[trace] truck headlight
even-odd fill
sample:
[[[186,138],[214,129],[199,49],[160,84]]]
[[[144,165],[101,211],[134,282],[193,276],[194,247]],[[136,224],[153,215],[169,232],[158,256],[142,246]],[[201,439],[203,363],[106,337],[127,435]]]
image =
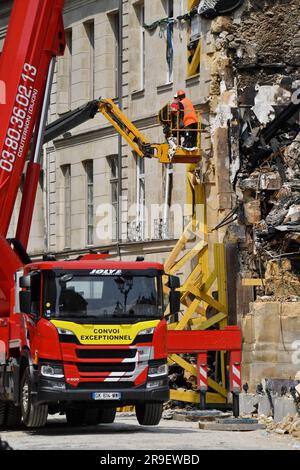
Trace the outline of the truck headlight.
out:
[[[137,334],[140,335],[150,335],[154,333],[155,328],[148,328],[143,330],[142,330]]]
[[[149,369],[148,373],[148,377],[155,377],[165,375],[169,374],[168,373],[168,368],[167,364],[161,364],[157,366],[150,366]]]
[[[74,333],[70,330],[62,328],[57,328],[59,334],[62,335],[73,335],[74,337]]]
[[[48,363],[46,364],[42,364],[40,370],[41,375],[45,377],[60,378],[64,378],[64,373],[63,366],[59,364],[52,364]]]

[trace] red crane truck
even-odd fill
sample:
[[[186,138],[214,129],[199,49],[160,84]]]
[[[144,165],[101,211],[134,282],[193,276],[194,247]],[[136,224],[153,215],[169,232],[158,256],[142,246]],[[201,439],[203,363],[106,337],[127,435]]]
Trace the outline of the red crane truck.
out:
[[[167,368],[167,326],[164,314],[162,280],[163,266],[157,263],[108,261],[104,255],[85,255],[75,261],[57,261],[46,256],[42,262],[32,262],[26,253],[40,169],[40,159],[52,80],[56,56],[63,54],[65,46],[62,16],[64,0],[15,0],[0,61],[0,82],[5,90],[5,100],[0,100],[0,426],[18,426],[23,422],[28,427],[40,427],[45,425],[48,413],[64,412],[70,425],[113,422],[117,406],[135,405],[137,418],[141,425],[156,425],[160,421],[163,402],[169,398]],[[29,150],[32,154],[27,169],[15,239],[6,239],[23,170]],[[169,276],[170,311],[175,314],[179,309],[178,277]]]

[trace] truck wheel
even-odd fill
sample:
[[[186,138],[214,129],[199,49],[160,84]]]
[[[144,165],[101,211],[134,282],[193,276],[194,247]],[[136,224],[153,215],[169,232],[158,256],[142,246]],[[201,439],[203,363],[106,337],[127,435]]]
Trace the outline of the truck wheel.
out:
[[[116,415],[116,408],[109,408],[105,409],[99,409],[98,414],[98,418],[97,422],[100,424],[110,424],[114,422]]]
[[[16,405],[12,402],[8,402],[7,406],[7,410],[6,425],[9,428],[16,428],[20,426],[22,421],[21,408],[20,406],[14,406]]]
[[[6,419],[7,403],[6,401],[0,400],[0,427],[3,427],[6,423]]]
[[[140,425],[145,425],[149,426],[158,425],[161,419],[163,410],[163,403],[146,403],[142,404],[136,405],[136,416],[138,421]]]
[[[37,427],[37,428],[45,426],[47,421],[48,409],[48,405],[37,405],[32,402],[31,393],[31,381],[29,371],[27,368],[21,380],[21,411],[23,422],[26,427]]]

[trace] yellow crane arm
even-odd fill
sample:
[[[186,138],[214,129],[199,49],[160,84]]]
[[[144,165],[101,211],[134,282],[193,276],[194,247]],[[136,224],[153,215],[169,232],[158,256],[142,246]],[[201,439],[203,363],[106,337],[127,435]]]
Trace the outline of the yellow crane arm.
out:
[[[151,144],[147,138],[143,134],[128,118],[111,99],[99,99],[98,111],[108,120],[115,129],[128,143],[137,154],[141,157],[153,158],[152,157],[158,158],[161,163],[197,163],[200,158],[200,153],[199,149],[193,152],[187,151],[181,148],[178,148],[174,157],[170,160],[169,153],[169,143],[155,144]]]
[[[155,146],[151,145],[149,141],[145,137],[139,130],[127,117],[111,99],[99,99],[99,111],[111,124],[120,135],[124,138],[137,154],[141,157],[147,157],[151,158],[155,153]]]

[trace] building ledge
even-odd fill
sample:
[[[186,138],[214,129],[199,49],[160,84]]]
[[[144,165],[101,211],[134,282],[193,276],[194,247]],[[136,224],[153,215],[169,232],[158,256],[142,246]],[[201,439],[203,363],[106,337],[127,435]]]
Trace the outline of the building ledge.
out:
[[[131,94],[132,100],[136,100],[139,99],[144,98],[145,94],[145,90],[144,88],[142,89],[133,91]]]
[[[162,93],[168,92],[172,91],[173,87],[173,82],[169,82],[171,83],[168,83],[160,85],[157,86],[157,91],[159,94]]]
[[[199,85],[200,81],[200,75],[199,73],[197,74],[187,78],[186,81],[186,87],[191,87],[195,85]]]

